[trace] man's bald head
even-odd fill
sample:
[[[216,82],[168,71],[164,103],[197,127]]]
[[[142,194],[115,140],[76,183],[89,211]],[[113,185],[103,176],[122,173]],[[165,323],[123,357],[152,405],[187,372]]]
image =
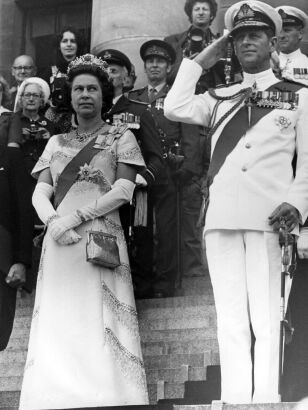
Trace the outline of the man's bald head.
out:
[[[17,57],[16,57],[13,63],[12,68],[12,75],[15,79],[18,85],[20,85],[25,79],[36,75],[36,68],[32,57],[27,55],[21,55]]]

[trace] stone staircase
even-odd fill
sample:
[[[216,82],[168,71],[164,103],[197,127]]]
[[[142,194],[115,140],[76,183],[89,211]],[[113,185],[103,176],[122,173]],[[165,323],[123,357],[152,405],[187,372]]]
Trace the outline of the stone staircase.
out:
[[[213,370],[217,372],[214,365],[219,365],[219,358],[216,334],[216,316],[213,296],[209,276],[204,277],[184,278],[183,285],[183,295],[172,298],[141,300],[137,301],[137,305],[144,361],[145,362],[150,402],[153,406],[158,402],[157,409],[168,410],[207,410],[214,409],[211,405],[188,405],[184,403],[196,403],[196,400],[189,401],[195,394],[197,390],[204,390],[204,381],[209,375],[207,370]],[[17,309],[13,332],[9,345],[6,351],[0,353],[0,410],[16,410],[18,405],[23,372],[26,357],[28,340],[34,299],[34,295],[18,294]],[[282,403],[278,405],[224,405],[223,410],[289,410],[295,407],[294,403]],[[215,407],[216,410],[221,410],[223,407]]]
[[[182,398],[184,394],[184,383],[188,380],[201,380],[205,379],[207,365],[219,363],[218,350],[216,335],[216,322],[214,302],[209,277],[198,277],[196,278],[184,278],[184,295],[172,298],[141,300],[137,301],[137,305],[143,353],[146,368],[150,402],[154,404],[161,399]],[[17,406],[26,356],[34,299],[34,295],[22,294],[18,295],[16,316],[13,331],[9,345],[6,351],[0,353],[0,409]]]

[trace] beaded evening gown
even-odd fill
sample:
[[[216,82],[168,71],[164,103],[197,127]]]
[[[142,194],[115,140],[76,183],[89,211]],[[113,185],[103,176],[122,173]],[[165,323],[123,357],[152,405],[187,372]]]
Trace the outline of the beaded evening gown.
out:
[[[141,351],[137,317],[126,245],[117,210],[105,216],[82,224],[75,230],[83,237],[77,244],[62,246],[53,240],[47,231],[44,240],[38,278],[36,296],[31,329],[28,354],[21,394],[20,409],[25,410],[48,409],[147,404],[148,400],[145,374]],[[102,136],[98,137],[103,141],[101,147],[91,161],[81,167],[76,180],[57,209],[58,215],[64,215],[91,202],[108,191],[115,180],[117,164],[121,162],[138,166],[145,166],[137,143],[131,131],[125,131],[121,136],[114,127]],[[81,142],[74,139],[75,133],[57,135],[51,138],[33,171],[34,175],[49,166],[55,187],[59,175],[67,164],[88,141]],[[86,232],[90,229],[96,229],[116,235],[120,252],[121,266],[112,270],[86,262]]]

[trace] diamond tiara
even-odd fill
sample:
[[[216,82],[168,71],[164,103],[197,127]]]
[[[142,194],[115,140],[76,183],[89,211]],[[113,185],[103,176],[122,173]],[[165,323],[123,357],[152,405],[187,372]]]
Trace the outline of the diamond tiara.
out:
[[[70,71],[80,66],[87,66],[99,67],[103,72],[107,73],[108,64],[102,59],[101,58],[88,53],[88,54],[83,55],[74,59],[68,66],[67,73],[68,76],[70,72]]]

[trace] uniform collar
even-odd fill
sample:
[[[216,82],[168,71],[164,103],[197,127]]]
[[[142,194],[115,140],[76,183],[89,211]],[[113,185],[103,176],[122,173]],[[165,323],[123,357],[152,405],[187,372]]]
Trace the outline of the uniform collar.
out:
[[[279,57],[287,60],[288,59],[293,59],[297,58],[302,55],[301,51],[298,47],[298,49],[288,54],[281,52],[280,51]]]
[[[243,71],[243,76],[244,78],[242,84],[245,87],[251,87],[255,82],[257,86],[257,90],[263,90],[267,88],[278,81],[271,68],[270,69],[257,73],[252,74],[244,72]]]

